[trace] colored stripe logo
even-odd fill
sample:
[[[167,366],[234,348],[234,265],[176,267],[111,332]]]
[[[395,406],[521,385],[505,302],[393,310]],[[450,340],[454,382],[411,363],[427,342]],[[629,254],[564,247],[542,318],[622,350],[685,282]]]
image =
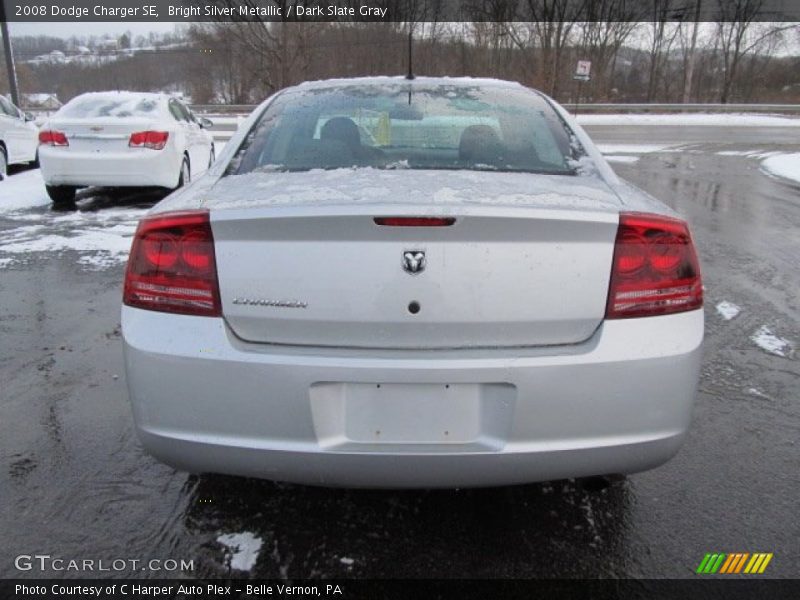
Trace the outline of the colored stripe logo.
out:
[[[773,557],[773,553],[748,553],[706,553],[696,571],[699,574],[759,574],[763,573]]]

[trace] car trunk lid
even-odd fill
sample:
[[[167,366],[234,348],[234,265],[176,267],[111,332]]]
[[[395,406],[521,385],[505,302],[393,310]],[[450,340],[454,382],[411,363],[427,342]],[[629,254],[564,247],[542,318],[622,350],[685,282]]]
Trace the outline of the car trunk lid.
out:
[[[437,203],[421,194],[418,183],[396,188],[406,202],[371,202],[369,189],[361,192],[361,201],[302,202],[311,191],[295,189],[297,200],[270,205],[268,196],[256,186],[250,188],[251,209],[230,199],[238,193],[235,179],[218,183],[216,200],[210,201],[224,317],[235,334],[248,342],[362,348],[435,349],[451,348],[537,346],[578,343],[589,338],[602,321],[605,311],[619,206],[612,193],[601,199],[602,186],[591,186],[596,194],[578,193],[577,178],[561,178],[559,194],[543,196],[547,186],[528,175],[524,203],[519,195],[501,202],[490,177],[482,196],[496,201]],[[376,223],[382,217],[446,217],[451,224],[435,226],[391,226]],[[284,178],[280,194],[292,192],[291,178]],[[451,174],[439,173],[440,180],[455,182]]]
[[[156,120],[148,118],[123,118],[109,117],[85,119],[76,118],[68,119],[53,119],[50,124],[50,129],[63,132],[67,137],[70,149],[82,152],[116,152],[128,150],[131,133],[156,129]]]

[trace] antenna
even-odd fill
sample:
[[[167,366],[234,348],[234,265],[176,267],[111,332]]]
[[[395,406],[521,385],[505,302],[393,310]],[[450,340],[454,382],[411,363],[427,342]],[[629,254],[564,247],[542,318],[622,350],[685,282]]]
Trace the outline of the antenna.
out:
[[[408,43],[408,72],[405,78],[412,81],[415,77],[413,73],[413,57],[412,53],[413,39],[413,28],[411,24],[409,24]]]

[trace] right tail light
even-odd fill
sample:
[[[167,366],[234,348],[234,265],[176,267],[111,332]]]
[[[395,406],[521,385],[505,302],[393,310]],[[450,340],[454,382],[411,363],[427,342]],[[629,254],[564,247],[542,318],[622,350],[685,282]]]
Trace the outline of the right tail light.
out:
[[[606,315],[606,319],[615,319],[663,315],[693,310],[703,306],[702,282],[696,252],[686,223],[678,219],[643,213],[622,213],[616,238]]]
[[[129,147],[134,148],[144,148],[156,150],[162,150],[165,146],[169,137],[169,132],[163,131],[142,131],[131,134],[129,141]]]

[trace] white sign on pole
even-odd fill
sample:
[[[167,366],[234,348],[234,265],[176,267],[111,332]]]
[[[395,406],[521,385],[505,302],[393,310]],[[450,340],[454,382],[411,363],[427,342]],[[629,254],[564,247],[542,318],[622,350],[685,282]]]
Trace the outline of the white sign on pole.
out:
[[[591,65],[591,61],[583,60],[578,60],[575,75],[588,78],[590,75]]]

